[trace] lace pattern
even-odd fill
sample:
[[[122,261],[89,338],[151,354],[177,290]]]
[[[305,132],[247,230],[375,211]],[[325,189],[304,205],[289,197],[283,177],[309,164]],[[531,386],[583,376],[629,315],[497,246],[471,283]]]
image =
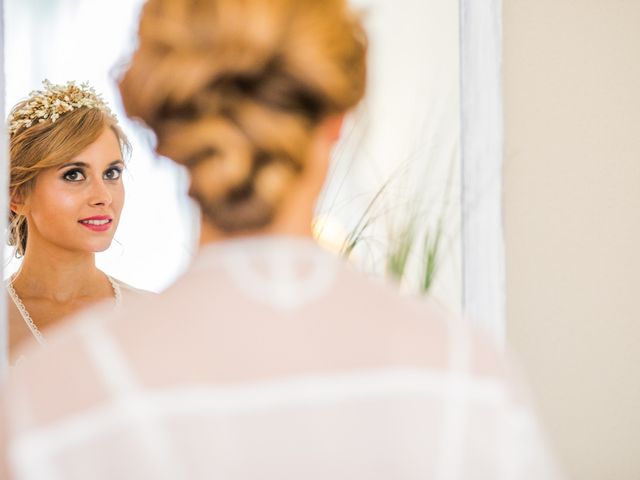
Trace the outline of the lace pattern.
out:
[[[13,287],[13,282],[15,279],[15,275],[13,275],[6,284],[9,295],[13,301],[26,324],[36,340],[39,344],[45,346],[47,343],[44,337],[36,325],[26,308],[24,304]],[[122,295],[120,287],[116,281],[111,277],[107,275],[107,277],[113,289],[116,308],[122,304]]]

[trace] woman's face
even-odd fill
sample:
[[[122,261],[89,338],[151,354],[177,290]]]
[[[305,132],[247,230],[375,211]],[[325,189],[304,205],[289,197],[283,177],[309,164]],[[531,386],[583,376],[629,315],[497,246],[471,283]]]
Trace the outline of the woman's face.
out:
[[[67,250],[89,252],[105,251],[110,245],[117,227],[124,201],[124,189],[121,177],[124,165],[120,148],[116,135],[110,128],[105,128],[100,137],[75,157],[59,167],[54,167],[43,171],[36,177],[34,185],[24,204],[28,225],[28,247],[41,242],[48,243]]]

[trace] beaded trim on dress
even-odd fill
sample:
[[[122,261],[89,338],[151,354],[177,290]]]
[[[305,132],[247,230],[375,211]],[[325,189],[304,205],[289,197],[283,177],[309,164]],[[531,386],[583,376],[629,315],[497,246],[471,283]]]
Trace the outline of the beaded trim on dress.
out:
[[[46,345],[46,340],[35,324],[24,304],[13,287],[14,275],[6,282],[6,284],[9,295],[13,301],[28,327],[38,343],[41,345]],[[122,296],[120,287],[116,281],[111,277],[107,275],[107,277],[113,289],[116,308],[122,304]]]

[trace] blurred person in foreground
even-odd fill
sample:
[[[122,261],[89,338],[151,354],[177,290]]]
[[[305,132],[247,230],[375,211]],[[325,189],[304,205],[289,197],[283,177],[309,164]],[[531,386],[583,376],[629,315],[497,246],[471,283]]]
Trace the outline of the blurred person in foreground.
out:
[[[48,352],[35,352],[13,372],[2,400],[3,460],[7,478],[19,479],[358,479],[556,479],[535,420],[509,364],[463,322],[448,315],[431,302],[405,298],[390,289],[361,277],[315,244],[311,236],[312,215],[345,114],[364,96],[366,71],[366,38],[359,21],[342,0],[149,0],[143,9],[137,50],[119,85],[128,116],[141,120],[157,135],[157,152],[187,167],[191,175],[190,193],[202,209],[200,250],[188,272],[158,298],[133,300],[120,311],[94,310],[51,338]]]

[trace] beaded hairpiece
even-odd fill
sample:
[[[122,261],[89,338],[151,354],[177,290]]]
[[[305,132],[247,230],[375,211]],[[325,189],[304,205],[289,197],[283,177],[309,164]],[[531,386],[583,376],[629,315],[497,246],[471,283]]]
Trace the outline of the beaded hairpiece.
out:
[[[32,91],[25,105],[21,108],[12,112],[8,118],[9,134],[12,135],[24,128],[29,128],[35,123],[42,123],[48,120],[54,122],[62,115],[82,107],[99,109],[110,115],[115,117],[101,96],[87,83],[83,83],[78,86],[72,80],[65,85],[54,84],[47,80],[43,80],[44,89]]]

